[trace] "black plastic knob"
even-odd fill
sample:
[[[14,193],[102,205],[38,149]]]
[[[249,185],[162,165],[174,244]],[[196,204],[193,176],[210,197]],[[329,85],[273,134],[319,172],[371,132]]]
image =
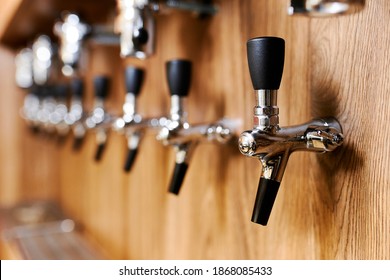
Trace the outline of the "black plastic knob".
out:
[[[81,98],[83,97],[84,87],[84,83],[82,79],[80,78],[76,78],[72,80],[70,85],[72,93],[75,97]]]
[[[106,76],[96,76],[94,79],[94,83],[95,97],[101,98],[105,99],[107,97],[109,90],[110,79]]]
[[[149,35],[148,31],[144,28],[140,28],[136,30],[135,31],[133,34],[133,42],[136,47],[140,47],[143,45],[147,44],[147,43],[149,39]]]
[[[144,77],[144,72],[142,69],[131,66],[130,66],[125,69],[125,80],[126,92],[134,94],[136,96],[138,96],[142,86]]]
[[[167,77],[170,95],[177,95],[181,97],[186,97],[188,94],[190,86],[192,70],[192,65],[191,61],[177,59],[179,60],[172,60],[167,62],[166,67]]]
[[[259,37],[251,39],[247,42],[247,55],[250,74],[253,86],[255,90],[267,89],[271,90],[275,90],[279,89],[283,72],[285,51],[285,42],[282,38],[276,37]]]
[[[262,177],[261,176],[256,197],[251,221],[265,226],[268,222],[277,194],[280,184],[280,182]]]

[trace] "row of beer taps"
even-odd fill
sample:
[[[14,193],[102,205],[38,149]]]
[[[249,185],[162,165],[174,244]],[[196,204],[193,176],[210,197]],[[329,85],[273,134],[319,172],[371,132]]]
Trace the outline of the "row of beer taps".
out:
[[[226,143],[233,137],[237,122],[226,119],[219,120],[214,123],[196,124],[188,124],[185,100],[190,90],[192,71],[192,62],[184,59],[177,59],[169,61],[165,64],[168,86],[171,97],[170,113],[164,116],[144,117],[137,110],[137,99],[141,91],[145,73],[144,69],[129,65],[124,70],[125,101],[120,114],[109,112],[106,107],[106,102],[110,89],[110,77],[101,75],[93,77],[94,99],[93,109],[87,112],[83,106],[84,82],[79,73],[79,63],[82,58],[83,47],[86,40],[94,40],[91,31],[94,27],[82,22],[78,15],[73,13],[64,13],[62,19],[54,24],[54,33],[58,38],[58,46],[46,35],[39,36],[33,43],[32,47],[21,50],[16,58],[16,80],[19,86],[28,90],[21,113],[23,117],[33,130],[56,136],[61,139],[72,133],[74,137],[74,148],[79,149],[87,132],[91,131],[95,134],[97,146],[94,159],[98,162],[102,159],[110,130],[126,136],[128,152],[124,166],[124,171],[129,172],[134,164],[142,138],[148,129],[156,133],[156,137],[162,144],[174,147],[176,154],[176,162],[169,190],[172,193],[178,194],[186,173],[190,156],[197,144],[203,141]],[[140,44],[139,33],[149,34],[153,33],[144,23],[152,21],[144,19],[144,12],[152,7],[155,12],[157,7],[147,5],[146,1],[133,1],[133,6],[129,6],[129,1],[119,1],[120,48],[122,57],[134,56],[138,58],[145,58],[150,55],[151,48]],[[200,14],[214,14],[216,10],[213,5],[193,2],[177,6],[177,8]],[[138,12],[132,12],[134,21],[131,25],[123,19],[128,17],[130,7]],[[173,1],[167,1],[166,6],[174,9],[177,3]],[[147,46],[151,38],[148,34],[142,41]],[[132,36],[127,36],[130,27]],[[130,44],[132,51],[128,52]]]
[[[166,116],[143,117],[137,110],[137,100],[141,92],[145,74],[144,69],[128,65],[124,70],[125,101],[120,114],[114,114],[106,109],[105,103],[110,89],[110,79],[106,76],[97,76],[93,78],[94,94],[93,110],[87,112],[83,106],[84,82],[79,73],[79,66],[82,59],[83,47],[86,40],[92,40],[97,33],[92,26],[85,23],[75,13],[64,13],[63,18],[54,24],[54,33],[58,38],[58,45],[54,44],[48,36],[43,35],[38,37],[31,46],[21,50],[16,57],[16,80],[18,85],[27,90],[21,114],[32,129],[62,138],[70,134],[74,137],[74,149],[80,149],[87,131],[93,131],[96,137],[97,147],[94,160],[99,161],[103,158],[109,131],[114,131],[126,137],[128,153],[123,167],[127,173],[131,170],[146,131],[154,132],[157,140],[165,145],[172,146],[175,151],[175,166],[169,188],[170,193],[179,194],[194,150],[199,143],[208,141],[224,144],[235,138],[240,121],[224,118],[212,123],[190,124],[187,120],[185,101],[191,87],[192,62],[185,59],[168,60],[165,65],[166,75],[170,96],[170,110]],[[253,117],[253,129],[245,131],[238,136],[238,148],[243,155],[260,159],[262,170],[252,217],[252,221],[263,225],[267,224],[290,154],[295,151],[305,151],[324,152],[332,151],[343,143],[342,127],[334,117],[314,119],[304,124],[288,127],[279,127],[279,109],[277,105],[277,94],[283,73],[285,41],[281,38],[273,37],[258,37],[247,41],[248,63],[256,99]],[[133,57],[144,59],[153,54],[154,22],[154,15],[166,8],[183,10],[202,15],[213,15],[219,10],[209,1],[170,1],[118,0],[118,14],[116,30],[121,57]],[[310,8],[325,11],[331,6],[323,4],[321,9],[311,1],[303,5],[303,1],[291,1],[290,13],[300,13]],[[100,33],[100,42],[113,41],[103,39]],[[362,1],[339,1],[345,3]],[[340,4],[339,9],[346,7]]]

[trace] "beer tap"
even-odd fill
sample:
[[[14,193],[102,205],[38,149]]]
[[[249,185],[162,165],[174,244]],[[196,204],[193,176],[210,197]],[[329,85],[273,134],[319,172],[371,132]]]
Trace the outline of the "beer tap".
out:
[[[288,15],[302,15],[318,17],[323,17],[348,14],[356,13],[360,11],[364,8],[365,0],[290,0],[290,4],[288,10]]]
[[[70,85],[72,96],[69,111],[65,118],[66,123],[72,128],[74,138],[73,147],[74,150],[78,150],[81,146],[83,142],[86,132],[86,128],[84,124],[86,115],[84,111],[82,102],[83,98],[84,90],[84,82],[82,78],[73,78],[70,83]]]
[[[52,43],[49,37],[45,35],[40,35],[34,42],[32,46],[32,60],[33,86],[35,94],[38,98],[38,107],[33,118],[35,120],[36,126],[41,130],[50,133],[55,132],[55,127],[50,120],[50,115],[55,111],[56,105],[56,101],[54,95],[55,68],[56,64],[54,59],[55,51]]]
[[[126,137],[128,150],[124,168],[127,173],[131,170],[137,154],[140,141],[146,126],[142,125],[142,117],[137,113],[136,106],[136,100],[140,93],[144,77],[144,71],[140,68],[129,66],[125,70],[125,87],[126,89],[125,102],[123,106],[123,116],[119,118],[114,122],[113,129],[119,132],[122,132]]]
[[[53,111],[50,113],[49,118],[50,125],[54,126],[57,134],[60,139],[64,138],[68,133],[70,129],[68,123],[67,125],[66,119],[68,112],[68,108],[67,104],[68,98],[68,85],[64,83],[60,83],[52,86],[52,93],[54,97],[55,106]]]
[[[22,118],[26,121],[28,125],[33,131],[37,131],[38,125],[37,118],[37,114],[39,110],[40,106],[40,102],[36,87],[34,87],[33,76],[33,52],[31,48],[24,48],[19,51],[15,58],[15,65],[16,69],[15,74],[15,80],[18,87],[26,91],[26,94],[24,98],[23,106],[20,112]]]
[[[85,115],[82,102],[84,87],[84,83],[80,73],[80,63],[83,46],[85,40],[91,31],[92,27],[83,22],[78,15],[74,13],[64,12],[62,15],[62,19],[56,22],[53,29],[55,35],[57,35],[59,39],[59,54],[62,64],[62,74],[69,79],[71,94],[70,108],[64,119],[65,123],[71,128],[74,136],[73,149],[76,150],[80,148],[87,130],[84,125],[85,119]]]
[[[102,157],[107,141],[108,132],[112,122],[112,116],[106,112],[105,107],[105,100],[107,97],[109,90],[109,85],[110,81],[107,76],[96,76],[93,81],[94,85],[95,98],[93,111],[89,115],[86,119],[85,124],[88,129],[94,130],[96,138],[97,148],[95,154],[95,161],[100,161]]]
[[[146,118],[137,113],[137,108],[136,103],[141,90],[144,78],[144,70],[133,66],[128,66],[125,70],[125,83],[126,91],[125,102],[123,106],[123,117],[117,118],[113,125],[114,130],[125,135],[127,140],[127,144],[128,150],[126,160],[124,166],[124,170],[129,173],[135,161],[141,141],[147,129],[157,130],[163,126],[168,118],[164,117],[156,117]]]
[[[169,89],[171,97],[171,101],[170,118],[165,126],[160,131],[156,137],[165,145],[170,145],[174,147],[175,151],[175,166],[169,187],[169,192],[178,195],[185,177],[191,157],[196,146],[201,142],[209,141],[225,144],[233,137],[233,133],[237,125],[235,121],[226,119],[222,119],[214,123],[206,124],[200,124],[190,125],[187,121],[187,115],[184,106],[184,100],[188,94],[190,86],[192,63],[186,60],[172,60],[166,63],[166,69]]]
[[[90,26],[81,21],[77,14],[65,12],[62,16],[62,20],[55,23],[53,30],[54,34],[59,38],[59,56],[62,62],[62,72],[64,76],[70,77],[74,75],[78,67],[82,50],[82,45],[86,36],[90,31]]]
[[[132,56],[140,59],[144,59],[153,54],[154,50],[155,24],[154,14],[158,13],[159,11],[173,9],[193,12],[199,15],[210,15],[216,13],[217,9],[208,1],[190,0],[173,1],[167,0],[117,0],[118,12],[118,16],[116,22],[116,32],[120,34],[120,53],[122,57]]]
[[[256,102],[254,109],[254,125],[252,130],[243,131],[239,138],[239,149],[242,154],[259,159],[262,165],[262,171],[259,184],[252,216],[252,222],[263,225],[267,225],[271,212],[291,152],[300,151],[329,152],[334,150],[343,143],[343,138],[341,125],[335,118],[331,117],[314,119],[304,124],[287,127],[279,127],[279,109],[277,105],[277,94],[281,81],[284,64],[285,41],[281,38],[273,37],[259,37],[251,39],[247,42],[247,51],[249,68],[253,86],[255,90]]]

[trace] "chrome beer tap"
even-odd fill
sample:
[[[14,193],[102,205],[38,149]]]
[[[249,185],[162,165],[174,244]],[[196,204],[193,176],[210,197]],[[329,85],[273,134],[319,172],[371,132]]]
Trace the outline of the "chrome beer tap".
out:
[[[190,61],[184,60],[172,60],[166,63],[166,69],[169,89],[171,97],[171,101],[170,118],[165,126],[160,131],[156,138],[166,145],[170,145],[174,147],[176,155],[174,172],[168,190],[174,194],[178,194],[186,174],[191,156],[197,144],[203,141],[211,141],[221,143],[227,143],[232,137],[236,124],[234,121],[223,119],[215,123],[191,125],[187,122],[187,118],[184,106],[184,100],[187,96],[189,91],[192,65]]]
[[[108,132],[111,125],[113,119],[111,115],[106,112],[104,103],[109,91],[109,85],[110,79],[106,76],[96,76],[93,81],[94,82],[95,100],[93,111],[89,115],[86,119],[85,126],[89,129],[94,130],[96,138],[97,147],[95,155],[95,161],[100,161],[102,157],[107,141]]]
[[[118,16],[116,22],[116,32],[120,34],[120,53],[122,57],[132,56],[140,59],[144,59],[151,55],[154,51],[155,23],[154,14],[166,9],[175,9],[193,12],[197,14],[212,14],[216,13],[216,8],[211,4],[204,2],[206,1],[192,0],[191,1],[185,0],[178,1],[160,0],[117,0],[118,12]]]
[[[82,45],[84,41],[85,36],[90,32],[90,26],[81,21],[77,14],[65,12],[62,17],[62,20],[55,23],[53,30],[55,35],[57,35],[59,39],[59,55],[62,62],[62,71],[63,75],[70,77],[74,75],[76,70],[77,70],[81,52],[82,52]]]
[[[54,127],[56,132],[60,139],[66,136],[70,130],[70,128],[66,121],[66,117],[68,113],[68,108],[67,104],[68,96],[68,85],[63,83],[52,86],[52,93],[54,97],[55,105],[54,110],[50,113],[49,118],[50,125]]]
[[[349,14],[358,12],[364,8],[365,0],[291,0],[288,10],[288,15],[304,15],[318,17],[334,16],[336,15]]]
[[[45,132],[49,134],[54,134],[56,131],[55,125],[52,123],[51,118],[52,114],[54,113],[57,105],[54,92],[54,86],[50,86],[46,85],[47,86],[38,87],[39,89],[38,93],[39,97],[40,103],[39,109],[37,113],[37,118],[38,126],[40,131]]]
[[[45,132],[51,133],[55,132],[55,127],[50,120],[50,115],[55,111],[56,105],[56,101],[54,95],[55,68],[56,64],[54,59],[55,51],[51,41],[49,37],[45,35],[40,35],[34,42],[32,46],[32,69],[35,93],[38,97],[39,102],[38,109],[35,113],[36,114],[33,118],[38,128],[39,129]]]
[[[129,66],[125,68],[125,85],[126,91],[125,102],[123,106],[123,117],[117,118],[113,125],[113,130],[126,135],[128,151],[124,167],[125,172],[130,172],[131,169],[135,161],[140,143],[147,129],[159,129],[166,119],[165,117],[157,118],[144,118],[139,114],[137,112],[137,99],[140,93],[144,77],[144,71],[140,68]]]
[[[62,19],[56,22],[53,29],[54,33],[59,39],[59,54],[62,64],[62,74],[70,80],[71,95],[70,108],[64,119],[65,123],[71,128],[74,136],[73,149],[75,150],[80,148],[87,130],[84,125],[85,119],[85,115],[82,102],[82,98],[84,87],[84,83],[80,74],[80,63],[82,50],[85,40],[91,31],[91,26],[83,22],[76,13],[63,12]]]
[[[21,109],[20,113],[22,117],[27,123],[30,128],[34,131],[36,131],[38,127],[37,116],[40,106],[40,102],[36,87],[34,87],[33,76],[33,52],[31,48],[24,48],[18,52],[15,58],[15,80],[18,87],[26,91],[26,95],[24,98],[23,106]]]
[[[277,105],[277,91],[280,85],[284,64],[285,41],[281,38],[273,37],[260,37],[251,39],[247,43],[247,54],[250,73],[256,97],[256,105],[254,109],[254,126],[252,130],[244,131],[239,138],[239,149],[242,154],[259,159],[262,165],[262,170],[252,217],[252,222],[263,225],[267,224],[290,154],[295,151],[303,151],[326,152],[332,151],[343,143],[342,127],[334,117],[314,119],[301,125],[286,127],[279,127],[279,109]]]
[[[65,122],[72,128],[74,138],[73,147],[74,150],[78,150],[81,146],[83,142],[86,132],[85,121],[86,115],[84,111],[82,102],[84,91],[84,82],[82,78],[73,78],[70,83],[70,85],[72,96],[70,104],[70,108],[68,113],[65,118]]]

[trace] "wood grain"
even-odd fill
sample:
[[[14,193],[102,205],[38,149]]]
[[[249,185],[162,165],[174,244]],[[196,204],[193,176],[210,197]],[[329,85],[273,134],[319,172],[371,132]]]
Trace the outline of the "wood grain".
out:
[[[145,117],[166,115],[170,107],[165,75],[165,62],[174,58],[191,59],[194,63],[193,81],[187,104],[189,121],[193,123],[210,122],[225,116],[241,120],[239,131],[251,128],[254,97],[246,60],[246,40],[259,36],[281,36],[287,41],[284,73],[278,97],[280,124],[284,126],[302,123],[313,117],[336,116],[344,128],[345,145],[332,154],[295,153],[290,158],[268,227],[251,224],[250,219],[261,169],[258,161],[240,155],[234,142],[225,146],[202,144],[197,147],[179,196],[168,194],[166,189],[173,169],[174,157],[173,150],[155,141],[155,133],[151,131],[144,137],[132,172],[128,174],[121,172],[127,147],[124,138],[112,132],[103,160],[99,164],[93,161],[95,142],[93,133],[88,134],[84,147],[76,154],[71,148],[71,137],[61,147],[48,140],[28,134],[20,121],[14,121],[19,131],[12,134],[1,134],[1,139],[13,145],[1,161],[23,151],[24,160],[14,160],[13,184],[1,185],[1,203],[23,198],[51,198],[59,201],[69,214],[84,227],[87,235],[105,249],[108,257],[115,259],[389,259],[390,182],[388,141],[390,112],[387,96],[390,91],[388,80],[390,66],[389,31],[390,4],[387,0],[367,1],[362,13],[339,17],[315,19],[287,16],[285,1],[247,0],[215,0],[220,12],[213,17],[202,20],[177,12],[157,16],[156,54],[147,60],[119,59],[119,49],[89,46],[86,76],[87,90],[86,104],[90,109],[93,99],[92,78],[97,74],[108,74],[113,80],[108,105],[111,111],[120,112],[124,97],[123,70],[126,65],[138,65],[146,70],[146,78],[139,100],[139,110]],[[4,90],[15,91],[14,85],[5,84],[0,99],[14,104],[10,114],[16,114],[15,106],[22,98],[4,94]],[[0,133],[7,124],[1,122]],[[3,69],[4,76],[12,74]]]

